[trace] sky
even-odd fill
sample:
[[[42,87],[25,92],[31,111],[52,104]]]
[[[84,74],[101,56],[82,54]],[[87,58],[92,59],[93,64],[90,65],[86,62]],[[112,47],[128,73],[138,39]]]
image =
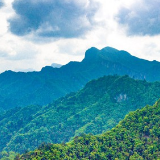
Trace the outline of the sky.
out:
[[[42,67],[56,63],[64,65],[70,61],[80,61],[84,58],[85,52],[89,48],[94,47],[101,49],[108,46],[121,50],[125,50],[137,57],[149,60],[155,60],[160,61],[160,12],[159,8],[160,4],[160,0],[79,0],[81,1],[73,0],[0,0],[0,72],[3,72],[7,70],[20,71],[31,71],[33,70],[40,71]]]

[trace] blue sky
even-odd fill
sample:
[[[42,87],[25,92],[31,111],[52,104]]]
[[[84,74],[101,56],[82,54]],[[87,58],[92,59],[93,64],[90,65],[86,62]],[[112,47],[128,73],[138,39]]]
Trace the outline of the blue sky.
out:
[[[66,64],[70,61],[81,61],[84,57],[85,51],[89,48],[93,46],[100,49],[107,46],[111,46],[120,50],[125,50],[138,57],[150,60],[156,60],[160,61],[160,46],[159,42],[160,36],[160,9],[159,11],[160,1],[156,0],[81,0],[80,2],[76,0],[6,0],[4,1],[0,0],[0,45],[0,72],[7,70],[13,70],[17,71],[22,70],[39,70],[44,66],[54,63]]]

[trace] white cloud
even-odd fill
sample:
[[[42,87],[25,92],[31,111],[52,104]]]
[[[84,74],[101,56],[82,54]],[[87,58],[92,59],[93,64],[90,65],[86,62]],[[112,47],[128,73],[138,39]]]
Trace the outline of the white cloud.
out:
[[[140,36],[147,35],[151,35],[151,36],[160,34],[160,12],[159,7],[160,5],[160,1],[155,0],[149,1],[151,0],[142,0],[138,2],[140,3],[134,3],[130,8],[122,7],[117,16],[118,18],[118,22],[123,25],[126,25],[127,27],[127,33],[130,35],[142,35]]]

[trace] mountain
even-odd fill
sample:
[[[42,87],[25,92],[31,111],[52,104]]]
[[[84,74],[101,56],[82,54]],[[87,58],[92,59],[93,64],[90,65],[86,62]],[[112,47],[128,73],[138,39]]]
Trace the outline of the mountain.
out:
[[[54,63],[53,62],[51,66],[54,68],[59,68],[63,65],[55,63]]]
[[[104,160],[159,160],[160,158],[160,116],[160,99],[155,105],[151,106],[147,106],[144,108],[130,113],[114,128],[110,131],[98,136],[88,135],[82,135],[79,137],[75,137],[74,140],[66,144],[46,144],[48,145],[42,144],[39,148],[32,152],[29,152],[18,157],[18,155],[16,159],[22,160],[27,159],[27,160],[36,159],[45,159],[43,160],[52,159],[60,160],[65,159],[73,159],[77,160],[81,159]]]
[[[29,105],[45,105],[62,96],[66,95],[67,93],[74,92],[82,88],[89,81],[93,79],[101,77],[105,75],[115,75],[113,74],[122,75],[128,75],[136,79],[145,79],[148,81],[156,81],[160,80],[160,62],[154,61],[149,61],[137,58],[131,55],[125,51],[120,51],[110,47],[103,48],[101,51],[93,47],[86,51],[84,59],[80,62],[71,62],[65,65],[60,68],[54,68],[50,66],[46,66],[39,72],[27,72],[29,73],[8,71],[0,74],[0,110],[7,110],[14,107],[21,107]]]
[[[85,85],[85,87],[79,91],[75,93],[71,93],[64,97],[59,99],[52,103],[46,106],[31,106],[20,108],[15,108],[8,111],[0,116],[0,151],[13,151],[23,153],[27,150],[32,150],[39,146],[42,142],[51,143],[58,143],[67,142],[73,139],[73,137],[77,136],[83,133],[101,134],[114,127],[126,116],[130,111],[134,111],[139,108],[141,108],[147,104],[151,105],[160,98],[160,82],[149,83],[144,80],[135,80],[126,76],[114,76],[105,76],[96,80],[91,81]]]

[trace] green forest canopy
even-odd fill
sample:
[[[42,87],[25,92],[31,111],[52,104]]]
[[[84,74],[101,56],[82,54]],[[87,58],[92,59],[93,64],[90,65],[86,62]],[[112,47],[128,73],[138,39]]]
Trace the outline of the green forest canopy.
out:
[[[106,132],[103,134],[98,136],[88,135],[83,134],[79,137],[75,137],[74,140],[66,144],[52,144],[42,145],[37,149],[17,157],[16,159],[24,160],[25,159],[29,160],[40,159],[49,160],[53,159],[58,160],[70,160],[74,159],[76,160],[80,159],[104,160],[146,160],[160,160],[160,100],[154,104],[156,105],[151,106],[147,106],[141,109],[139,109],[134,112],[130,112],[116,127],[111,130]]]
[[[126,116],[130,111],[134,111],[139,108],[141,108],[147,104],[152,105],[160,96],[160,83],[158,82],[150,83],[145,81],[135,80],[126,76],[113,76],[109,76],[103,77],[97,80],[94,80],[86,84],[86,86],[81,90],[75,93],[72,93],[64,97],[59,99],[51,104],[43,107],[39,106],[30,106],[22,108],[17,109],[13,109],[0,116],[0,151],[12,151],[22,153],[28,151],[33,150],[37,147],[43,142],[50,143],[58,143],[67,142],[73,139],[73,137],[77,136],[83,133],[101,134],[114,127]]]

